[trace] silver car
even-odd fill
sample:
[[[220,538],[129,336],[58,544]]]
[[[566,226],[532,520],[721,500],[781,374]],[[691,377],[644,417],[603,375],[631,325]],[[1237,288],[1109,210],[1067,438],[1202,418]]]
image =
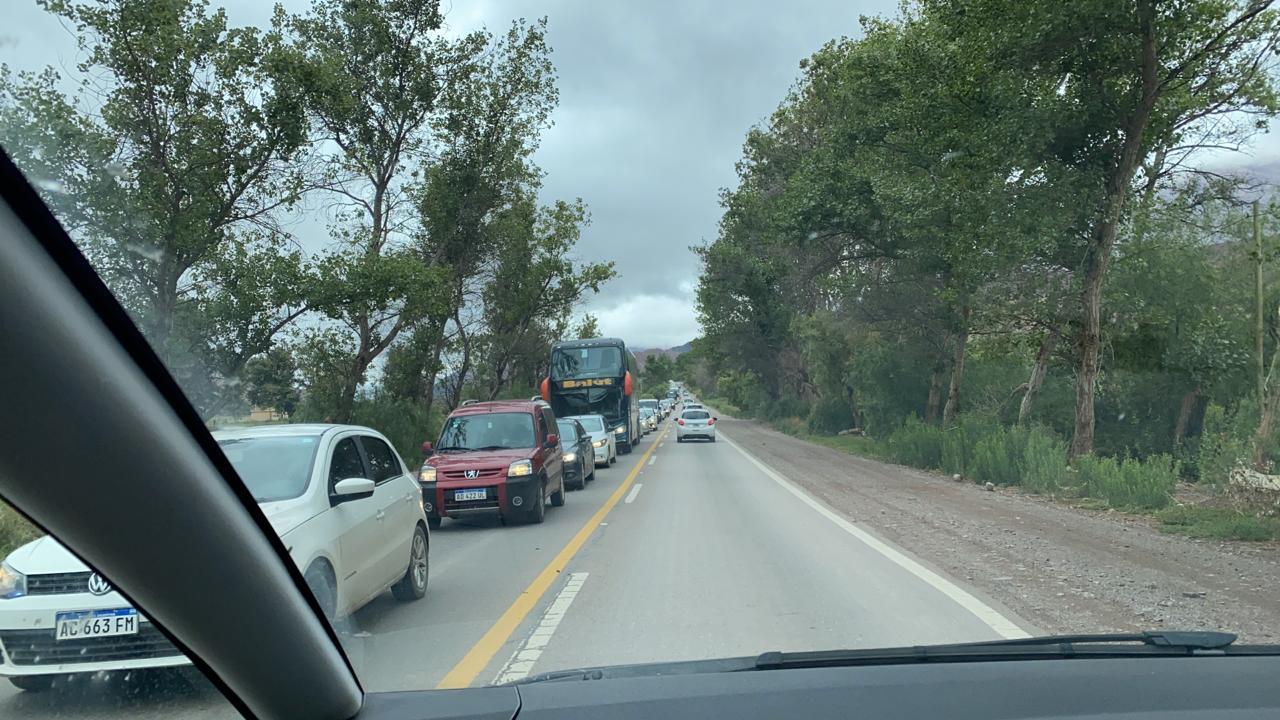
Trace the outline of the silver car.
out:
[[[643,406],[640,410],[640,417],[642,425],[646,432],[651,432],[656,430],[658,426],[658,416],[656,410]]]
[[[563,419],[577,420],[590,435],[594,452],[594,462],[597,467],[605,467],[617,461],[616,436],[608,431],[605,418],[601,415],[586,415],[570,416]]]
[[[687,439],[698,438],[715,442],[716,438],[715,418],[705,409],[685,409],[678,418],[676,428],[677,442],[683,442]]]

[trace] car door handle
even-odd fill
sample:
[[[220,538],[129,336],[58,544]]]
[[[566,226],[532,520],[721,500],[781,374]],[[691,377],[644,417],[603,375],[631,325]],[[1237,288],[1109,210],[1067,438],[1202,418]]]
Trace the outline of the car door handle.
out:
[[[379,510],[376,514],[376,516],[375,516],[378,521],[382,521],[385,517],[385,511]]]

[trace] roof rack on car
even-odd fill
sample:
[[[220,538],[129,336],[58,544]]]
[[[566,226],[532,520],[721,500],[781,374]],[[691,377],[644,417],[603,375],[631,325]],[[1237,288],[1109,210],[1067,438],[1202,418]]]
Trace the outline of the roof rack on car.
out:
[[[460,404],[460,406],[467,406],[477,404],[479,401],[475,399],[469,399],[463,400]]]

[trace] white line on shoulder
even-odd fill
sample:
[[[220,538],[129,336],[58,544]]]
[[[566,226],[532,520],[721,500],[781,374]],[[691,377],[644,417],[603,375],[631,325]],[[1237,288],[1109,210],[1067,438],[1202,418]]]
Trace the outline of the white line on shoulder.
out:
[[[1029,637],[1028,633],[1011,620],[1000,613],[954,583],[855,525],[762,462],[721,432],[720,436],[766,475],[806,504],[848,533],[942,593],[974,615],[1004,638]]]

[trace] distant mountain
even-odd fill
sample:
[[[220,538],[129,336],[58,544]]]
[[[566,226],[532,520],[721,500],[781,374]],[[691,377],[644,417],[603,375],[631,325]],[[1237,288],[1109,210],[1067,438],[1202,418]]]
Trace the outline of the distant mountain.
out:
[[[691,341],[683,344],[669,348],[657,348],[637,349],[633,351],[637,359],[639,369],[643,372],[646,359],[651,355],[662,355],[673,360],[680,355],[691,350]]]

